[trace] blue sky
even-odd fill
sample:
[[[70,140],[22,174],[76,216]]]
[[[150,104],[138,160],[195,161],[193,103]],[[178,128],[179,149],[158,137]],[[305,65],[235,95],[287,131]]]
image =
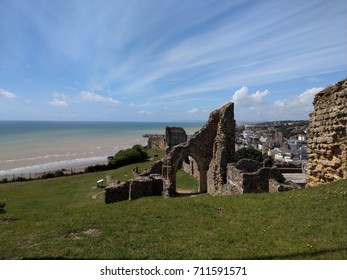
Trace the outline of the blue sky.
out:
[[[323,88],[347,77],[347,0],[270,1],[244,0],[193,0],[189,1],[173,0],[49,0],[0,0],[0,120],[84,120],[139,121],[206,120],[211,111],[230,101],[235,102],[235,117],[237,121],[252,121],[294,119],[308,119],[314,95]]]

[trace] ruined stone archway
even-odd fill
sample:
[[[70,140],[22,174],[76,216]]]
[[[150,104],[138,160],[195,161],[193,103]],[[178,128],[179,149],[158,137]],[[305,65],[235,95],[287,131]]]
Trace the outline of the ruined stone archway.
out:
[[[219,109],[214,111],[210,115],[209,120],[201,130],[194,134],[192,138],[187,142],[175,146],[172,151],[168,154],[164,160],[162,172],[164,190],[164,195],[169,196],[175,196],[176,192],[176,173],[180,163],[184,157],[190,156],[194,158],[197,164],[200,175],[199,186],[199,192],[220,193],[224,184],[226,183],[226,170],[227,164],[231,162],[234,156],[235,144],[235,134],[234,103],[228,103]]]
[[[164,183],[167,187],[164,191],[165,195],[170,196],[174,196],[177,194],[176,189],[176,174],[180,167],[182,161],[185,157],[190,156],[195,159],[200,174],[199,179],[199,193],[207,193],[207,175],[208,167],[204,166],[202,162],[200,157],[196,154],[191,153],[189,145],[185,144],[181,144],[175,147],[171,153],[167,156],[165,160],[165,164],[163,167],[163,177]]]

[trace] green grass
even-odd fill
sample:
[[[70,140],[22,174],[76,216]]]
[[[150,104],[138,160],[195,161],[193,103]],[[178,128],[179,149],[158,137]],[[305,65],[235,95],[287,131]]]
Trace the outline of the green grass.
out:
[[[297,190],[285,193],[261,194],[249,194],[234,196],[220,196],[200,195],[167,199],[160,197],[149,197],[131,201],[126,201],[105,205],[102,190],[93,188],[97,179],[104,178],[108,173],[120,180],[129,178],[133,165],[112,171],[41,180],[0,185],[0,201],[4,201],[6,213],[0,215],[0,259],[7,259],[155,259],[347,259],[346,225],[347,219],[347,180],[341,181],[311,189]],[[139,163],[140,170],[149,166],[151,162]]]
[[[182,170],[179,170],[176,174],[176,186],[177,192],[181,192],[180,191],[195,193],[198,192],[199,185],[198,180],[190,176],[189,174]]]

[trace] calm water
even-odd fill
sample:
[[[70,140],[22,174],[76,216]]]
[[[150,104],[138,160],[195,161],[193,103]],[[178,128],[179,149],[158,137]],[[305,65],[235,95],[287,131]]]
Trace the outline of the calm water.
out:
[[[137,144],[146,145],[148,139],[141,136],[145,134],[165,134],[165,126],[180,126],[184,128],[188,134],[192,134],[197,131],[202,127],[203,123],[152,123],[130,122],[54,122],[32,121],[0,121],[0,176],[6,175],[47,171],[83,166],[99,163],[107,162],[107,156],[113,155],[121,149],[127,148]]]

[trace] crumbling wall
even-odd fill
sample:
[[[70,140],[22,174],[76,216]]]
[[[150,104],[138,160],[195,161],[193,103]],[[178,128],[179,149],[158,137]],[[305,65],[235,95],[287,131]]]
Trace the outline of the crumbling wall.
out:
[[[161,176],[156,175],[152,175],[147,177],[139,177],[135,179],[124,182],[121,182],[116,180],[112,180],[108,179],[108,185],[105,189],[105,204],[126,200],[132,200],[148,196],[161,195],[163,190],[163,182]]]
[[[227,167],[228,163],[232,162],[235,152],[235,131],[234,108],[234,103],[228,103],[215,112],[218,114],[217,130],[214,137],[213,148],[213,155],[209,165],[207,176],[208,193],[215,194],[224,194],[222,189],[227,180]]]
[[[314,107],[314,111],[310,116],[308,139],[308,182],[307,186],[311,187],[320,184],[335,181],[341,179],[347,178],[347,79],[346,79],[323,90],[316,95],[313,103]]]
[[[132,200],[147,196],[151,196],[153,193],[153,187],[152,180],[149,178],[142,178],[144,179],[140,179],[132,180],[130,181],[129,190],[129,200]]]
[[[162,174],[163,160],[158,160],[158,161],[151,165],[151,167],[142,173],[140,174],[137,175],[143,177],[146,176],[150,176],[152,174]]]
[[[226,172],[227,164],[232,161],[235,147],[235,134],[234,105],[232,102],[227,104],[216,110],[211,113],[207,122],[202,129],[195,133],[189,141],[178,145],[174,147],[164,160],[163,168],[164,188],[165,195],[170,196],[174,196],[176,192],[176,173],[183,159],[190,156],[194,159],[198,167],[199,173],[199,192],[207,192],[213,194],[222,194],[223,190],[223,186],[226,182]]]
[[[274,167],[262,167],[262,164],[250,159],[244,159],[236,163],[232,163],[228,164],[227,171],[227,183],[223,187],[223,194],[231,194],[254,193],[272,192],[285,191],[300,187],[291,181],[287,181],[278,168]]]
[[[126,200],[130,199],[129,198],[129,191],[130,181],[124,182],[115,181],[115,182],[109,185],[105,188],[105,202],[106,204]]]
[[[163,135],[149,135],[148,137],[147,146],[149,149],[154,150],[165,150],[166,146],[165,136]]]
[[[168,152],[175,146],[179,144],[183,143],[187,141],[187,135],[185,130],[181,127],[166,127],[165,132],[166,130],[165,137],[167,149]]]
[[[188,158],[187,159],[183,161],[182,165],[182,169],[191,176],[198,180],[199,180],[200,177],[199,174],[198,166],[196,162],[192,157],[188,156]]]

